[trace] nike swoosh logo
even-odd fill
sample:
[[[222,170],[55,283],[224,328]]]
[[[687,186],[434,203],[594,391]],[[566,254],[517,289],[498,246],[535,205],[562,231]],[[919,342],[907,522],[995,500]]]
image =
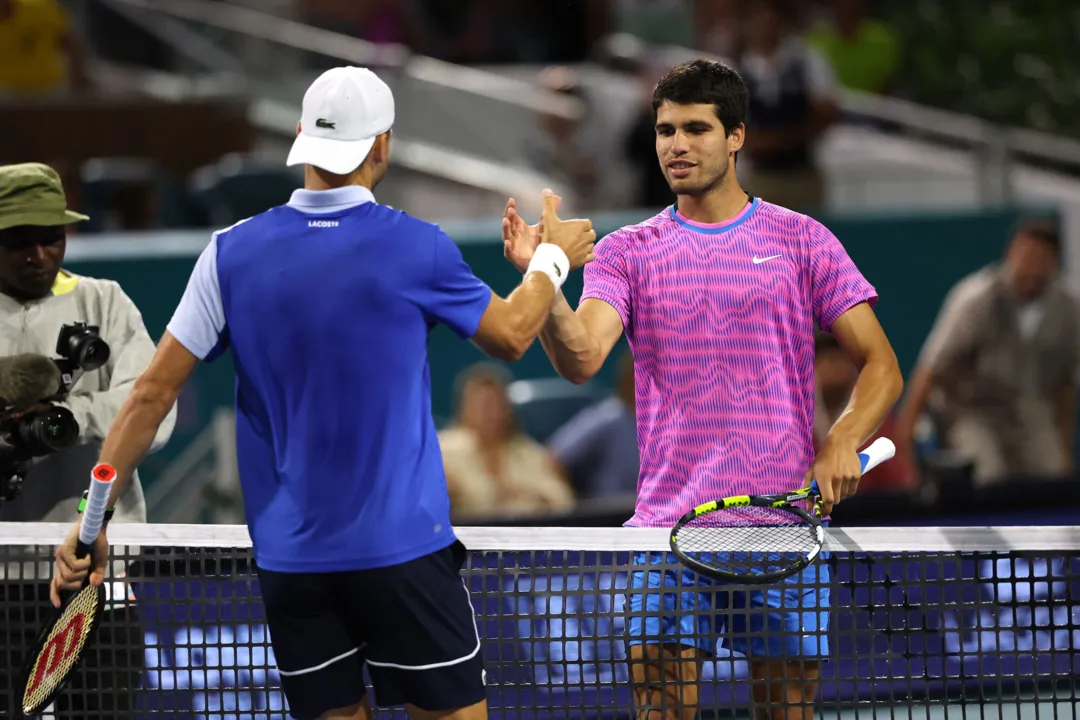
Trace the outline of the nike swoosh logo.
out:
[[[753,258],[753,264],[760,264],[769,260],[781,257],[782,255],[779,254],[767,257],[760,258],[755,255]]]

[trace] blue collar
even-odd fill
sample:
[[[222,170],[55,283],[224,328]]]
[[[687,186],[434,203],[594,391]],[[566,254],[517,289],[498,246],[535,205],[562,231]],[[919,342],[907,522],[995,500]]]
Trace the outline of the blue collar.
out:
[[[322,213],[336,211],[370,202],[375,202],[374,194],[367,188],[360,186],[347,186],[332,189],[317,191],[302,189],[295,190],[290,197],[289,206],[301,211],[308,212]]]

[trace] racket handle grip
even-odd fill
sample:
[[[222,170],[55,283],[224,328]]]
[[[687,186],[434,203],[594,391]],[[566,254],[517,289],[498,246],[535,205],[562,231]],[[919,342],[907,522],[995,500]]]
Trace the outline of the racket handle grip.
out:
[[[78,541],[76,545],[76,557],[81,559],[88,554],[102,527],[113,480],[117,477],[115,469],[108,465],[98,464],[91,473],[91,480],[79,533]]]
[[[883,437],[878,439],[858,454],[863,474],[895,456],[895,444],[890,440]],[[814,495],[820,495],[820,489],[815,477],[810,486],[810,493]]]

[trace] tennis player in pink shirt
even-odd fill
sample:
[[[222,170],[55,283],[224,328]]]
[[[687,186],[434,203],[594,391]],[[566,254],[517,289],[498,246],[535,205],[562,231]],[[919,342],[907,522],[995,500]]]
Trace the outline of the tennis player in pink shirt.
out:
[[[701,503],[729,495],[788,492],[817,477],[826,510],[855,492],[861,474],[857,451],[867,442],[901,395],[902,379],[894,353],[872,309],[878,296],[832,233],[816,220],[747,194],[736,178],[736,156],[746,137],[747,89],[737,72],[715,61],[697,60],[674,67],[656,86],[653,99],[658,162],[678,201],[649,220],[617,230],[597,245],[595,261],[585,267],[584,291],[576,312],[559,294],[540,340],[559,375],[580,384],[595,375],[624,332],[634,358],[637,430],[641,462],[635,514],[626,525],[670,528],[683,513]],[[629,657],[639,718],[691,718],[696,714],[701,653],[715,654],[718,641],[750,660],[756,715],[776,720],[812,718],[821,658],[828,654],[828,566],[821,562],[782,582],[754,590],[727,588],[680,568],[671,553],[638,553],[630,580]],[[861,373],[848,406],[814,457],[815,325],[834,335]],[[506,256],[520,269],[527,267],[546,218],[554,218],[556,199],[546,191],[544,215],[537,226],[527,226],[510,199],[503,225]]]

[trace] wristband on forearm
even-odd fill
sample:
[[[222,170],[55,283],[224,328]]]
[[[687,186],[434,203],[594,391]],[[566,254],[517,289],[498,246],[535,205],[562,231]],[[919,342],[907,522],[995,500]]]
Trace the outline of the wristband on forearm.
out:
[[[537,247],[526,271],[526,275],[532,272],[539,272],[548,276],[555,287],[556,293],[560,290],[570,271],[570,262],[565,252],[559,246],[549,243],[541,243]]]

